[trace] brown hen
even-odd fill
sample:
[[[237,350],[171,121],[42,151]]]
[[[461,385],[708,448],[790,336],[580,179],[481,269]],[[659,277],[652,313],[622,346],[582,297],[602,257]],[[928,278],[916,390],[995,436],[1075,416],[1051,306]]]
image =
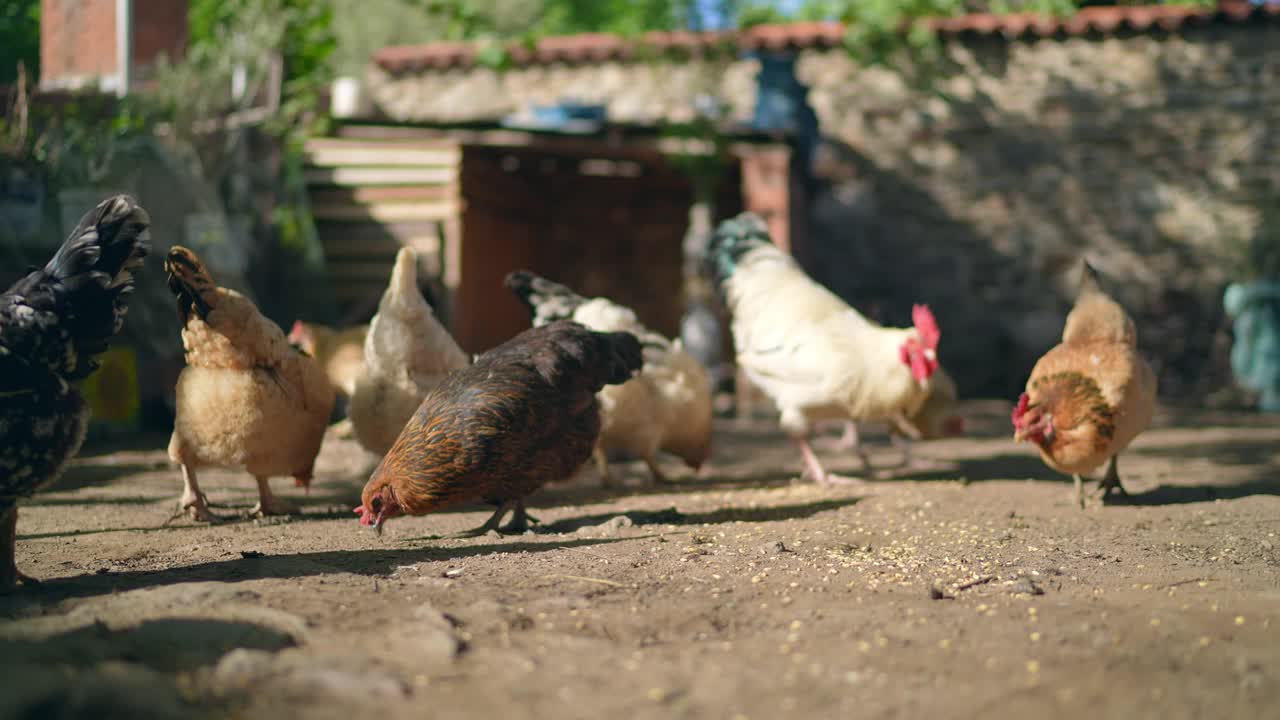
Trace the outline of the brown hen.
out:
[[[1137,353],[1135,324],[1122,307],[1100,289],[1094,269],[1085,261],[1081,291],[1065,325],[1062,342],[1043,356],[1036,364],[1012,417],[1016,440],[1036,443],[1044,462],[1056,471],[1073,474],[1076,502],[1083,506],[1082,476],[1109,462],[1099,488],[1104,498],[1114,489],[1124,494],[1118,475],[1117,456],[1149,425],[1155,406],[1156,378],[1151,366]]]
[[[569,477],[590,457],[602,424],[595,395],[604,385],[625,383],[642,366],[641,344],[628,332],[596,332],[564,319],[527,330],[477,358],[474,364],[447,374],[427,395],[364,487],[361,506],[354,508],[363,523],[380,531],[385,520],[400,514],[421,515],[478,498],[498,508],[482,526],[454,537],[477,536],[496,529],[508,509],[513,511],[512,521],[500,530],[521,533],[528,527],[523,498],[547,482]]]

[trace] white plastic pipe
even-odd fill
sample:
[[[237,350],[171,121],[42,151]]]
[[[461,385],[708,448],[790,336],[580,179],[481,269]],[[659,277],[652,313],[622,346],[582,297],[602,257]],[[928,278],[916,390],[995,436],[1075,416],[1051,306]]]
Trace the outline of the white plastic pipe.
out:
[[[116,93],[119,98],[128,95],[132,79],[133,17],[133,0],[116,0],[116,28],[117,82]]]

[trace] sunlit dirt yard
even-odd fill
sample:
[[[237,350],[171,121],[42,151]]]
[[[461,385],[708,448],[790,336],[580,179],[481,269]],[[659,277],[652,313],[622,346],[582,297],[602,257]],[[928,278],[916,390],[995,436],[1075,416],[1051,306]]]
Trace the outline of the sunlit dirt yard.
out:
[[[18,566],[46,582],[0,596],[0,717],[129,717],[262,716],[293,711],[312,717],[582,718],[972,717],[1263,718],[1280,708],[1280,422],[1263,415],[1165,411],[1120,463],[1131,498],[1082,510],[1071,503],[1070,480],[1047,470],[1027,447],[1012,444],[1004,403],[966,404],[970,436],[920,445],[926,468],[890,473],[899,456],[879,427],[863,432],[883,473],[861,486],[824,489],[798,479],[799,457],[771,420],[721,423],[712,467],[701,478],[667,462],[674,485],[651,487],[642,463],[618,466],[627,487],[604,490],[593,469],[531,498],[538,531],[521,536],[436,541],[432,536],[477,525],[489,514],[483,506],[389,522],[382,537],[360,527],[351,511],[373,462],[350,441],[328,438],[309,495],[278,478],[278,492],[304,505],[300,518],[245,519],[257,496],[251,478],[237,472],[205,472],[200,481],[226,523],[210,527],[170,517],[182,484],[159,436],[126,450],[89,447],[55,488],[23,504],[18,526]],[[838,473],[859,474],[857,456],[828,449],[822,455]]]

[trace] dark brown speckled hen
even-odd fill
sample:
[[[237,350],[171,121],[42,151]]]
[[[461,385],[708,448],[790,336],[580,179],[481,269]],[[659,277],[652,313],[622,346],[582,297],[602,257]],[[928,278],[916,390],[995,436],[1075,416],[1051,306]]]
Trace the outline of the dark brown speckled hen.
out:
[[[121,328],[133,288],[133,272],[139,269],[147,252],[148,215],[133,198],[121,195],[107,199],[87,214],[44,268],[32,270],[0,296],[0,591],[20,581],[33,582],[17,570],[14,557],[18,500],[53,482],[82,445],[91,411],[74,384],[98,367],[97,359]]]
[[[364,487],[361,506],[355,509],[363,523],[380,531],[385,520],[400,514],[421,515],[478,498],[498,508],[486,524],[456,537],[477,536],[496,529],[508,509],[513,511],[512,521],[500,530],[521,533],[528,527],[523,498],[547,482],[567,478],[591,456],[601,425],[595,394],[604,386],[626,382],[642,365],[641,345],[634,335],[625,332],[597,333],[574,322],[563,320],[532,328],[480,356],[472,366],[452,372],[427,396]]]

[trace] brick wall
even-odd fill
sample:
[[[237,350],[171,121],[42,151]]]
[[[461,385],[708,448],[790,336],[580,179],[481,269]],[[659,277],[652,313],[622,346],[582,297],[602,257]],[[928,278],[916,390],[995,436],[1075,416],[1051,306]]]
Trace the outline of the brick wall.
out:
[[[162,54],[172,59],[180,58],[185,48],[187,37],[187,17],[188,3],[184,0],[134,0],[134,19],[133,60],[142,72]]]
[[[41,84],[45,87],[97,87],[103,76],[113,76],[116,72],[116,0],[42,0],[41,37]],[[161,54],[174,58],[180,56],[186,40],[187,4],[184,0],[134,0],[134,20],[133,55],[136,77],[145,77],[147,67]]]
[[[116,59],[115,0],[42,0],[41,15],[41,85],[46,86],[58,84],[84,84],[96,85],[96,78],[116,72]]]

